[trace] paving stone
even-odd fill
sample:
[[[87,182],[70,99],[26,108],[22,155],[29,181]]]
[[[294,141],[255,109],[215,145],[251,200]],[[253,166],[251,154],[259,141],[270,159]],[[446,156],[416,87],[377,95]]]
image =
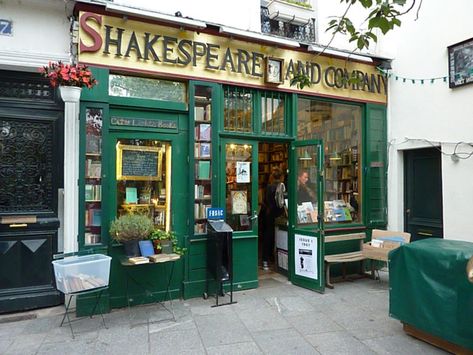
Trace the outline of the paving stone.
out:
[[[14,337],[10,345],[6,350],[4,354],[20,354],[24,355],[31,354],[35,354],[38,350],[43,342],[45,337],[46,337],[46,333],[40,333],[42,334],[37,334],[21,335]]]
[[[286,329],[292,327],[289,323],[281,314],[276,306],[266,305],[258,308],[241,310],[237,315],[245,325],[250,332],[254,332],[264,330]]]
[[[240,319],[234,314],[220,314],[218,315],[195,316],[195,321],[204,344],[207,347],[252,341],[251,335]]]
[[[444,354],[448,354],[448,353],[429,344],[418,340],[409,336],[403,332],[392,336],[380,337],[372,339],[368,339],[363,341],[366,345],[373,349],[377,354],[392,354],[401,355],[424,354],[429,355]]]
[[[254,355],[263,354],[263,353],[255,342],[244,342],[246,343],[231,344],[212,347],[207,348],[207,354],[210,355]]]
[[[201,338],[196,328],[192,330],[180,331],[161,332],[150,334],[150,352],[154,354],[181,354],[186,352],[191,353],[205,353],[205,352]]]
[[[314,334],[321,333],[343,330],[343,328],[323,313],[311,311],[312,312],[301,312],[298,314],[293,314],[290,316],[285,316],[289,323],[299,332],[304,335]]]
[[[357,339],[352,335],[345,331],[339,331],[335,332],[331,332],[320,334],[307,335],[306,338],[317,350],[320,354],[345,354],[349,355],[356,354],[364,355],[371,354],[377,354],[372,349]]]
[[[283,355],[292,354],[319,354],[311,344],[307,342],[301,334],[292,329],[260,331],[253,334],[255,341],[265,354],[285,354]]]

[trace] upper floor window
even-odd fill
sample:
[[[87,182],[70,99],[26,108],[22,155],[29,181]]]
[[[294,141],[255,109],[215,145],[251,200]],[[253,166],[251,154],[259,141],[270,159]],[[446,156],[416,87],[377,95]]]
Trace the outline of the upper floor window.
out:
[[[282,0],[273,0],[268,3],[267,7],[261,7],[261,32],[280,36],[304,42],[316,42],[315,25],[312,9],[309,1],[301,0],[284,1]]]

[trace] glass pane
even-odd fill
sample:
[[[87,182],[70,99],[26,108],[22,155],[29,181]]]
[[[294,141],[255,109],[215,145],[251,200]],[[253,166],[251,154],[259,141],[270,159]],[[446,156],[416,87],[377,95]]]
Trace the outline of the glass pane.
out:
[[[166,80],[127,76],[114,74],[109,75],[109,95],[114,96],[145,99],[180,102],[186,102],[186,85],[182,82],[170,81]]]
[[[102,143],[103,109],[98,108],[86,108],[86,139],[85,184],[85,228],[84,241],[85,245],[89,245],[101,243],[101,208],[102,186],[101,181],[102,165],[101,161]]]
[[[129,213],[147,215],[153,219],[156,228],[169,231],[171,226],[170,215],[171,201],[170,197],[171,189],[171,147],[170,143],[154,140],[122,139],[116,144],[117,156],[117,216]]]
[[[297,225],[313,224],[318,222],[317,181],[317,151],[316,146],[296,147],[297,177]]]
[[[252,132],[252,93],[248,90],[231,87],[224,87],[224,129],[227,131],[248,132]]]
[[[354,105],[325,102],[309,99],[298,99],[298,139],[322,139],[324,144],[325,156],[324,168],[325,172],[325,222],[332,223],[348,223],[361,221],[361,166],[361,138],[361,126],[362,110],[360,106]],[[341,208],[344,213],[339,213]]]
[[[261,104],[262,118],[261,124],[262,133],[275,134],[285,134],[284,105],[284,96],[280,95],[276,93],[269,93],[267,94],[263,93],[261,100]]]
[[[226,154],[226,221],[232,227],[234,231],[243,231],[252,229],[250,217],[252,213],[251,174],[252,146],[240,144],[226,144],[225,150]]]
[[[207,210],[212,206],[211,201],[211,187],[212,165],[211,157],[212,149],[211,137],[212,129],[211,123],[212,101],[212,91],[210,87],[202,86],[195,86],[194,129],[195,134],[194,153],[195,169],[194,202],[194,233],[199,234],[206,233]]]

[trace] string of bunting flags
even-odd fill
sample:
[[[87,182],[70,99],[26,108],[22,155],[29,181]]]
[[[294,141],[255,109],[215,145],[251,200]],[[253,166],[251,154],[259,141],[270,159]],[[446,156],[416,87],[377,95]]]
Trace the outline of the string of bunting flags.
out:
[[[386,77],[391,78],[393,77],[396,81],[398,81],[402,80],[403,83],[410,82],[413,84],[419,83],[422,84],[429,82],[432,84],[436,81],[438,80],[442,80],[443,82],[447,82],[448,76],[444,76],[429,78],[412,78],[404,77],[394,73],[390,72],[390,70],[386,70],[379,67],[377,67],[377,70],[386,76]]]

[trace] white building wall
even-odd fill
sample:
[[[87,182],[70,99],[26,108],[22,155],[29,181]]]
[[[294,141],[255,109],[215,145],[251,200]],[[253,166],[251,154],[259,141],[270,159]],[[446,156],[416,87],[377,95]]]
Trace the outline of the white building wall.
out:
[[[113,4],[116,4],[155,11],[162,13],[173,15],[177,12],[181,12],[182,16],[213,23],[222,24],[240,29],[258,32],[261,30],[260,11],[260,0],[240,0],[236,1],[230,0],[202,0],[196,1],[182,0],[166,1],[134,0],[115,0]]]
[[[389,151],[388,196],[389,206],[389,229],[404,230],[404,221],[403,150],[439,146],[442,151],[442,165],[444,238],[469,241],[473,241],[473,230],[471,226],[471,204],[473,200],[473,157],[454,163],[450,156],[458,142],[473,142],[473,84],[449,90],[448,82],[437,80],[432,84],[428,79],[422,85],[418,79],[414,85],[410,80],[403,81],[400,77],[419,79],[427,79],[448,76],[447,46],[451,45],[472,37],[470,14],[473,10],[473,2],[469,0],[459,0],[447,6],[442,2],[434,1],[423,2],[419,17],[415,20],[416,12],[403,19],[401,28],[381,40],[382,53],[393,58],[392,75],[389,81],[388,130],[388,139],[391,143]],[[457,152],[472,153],[472,147],[467,145],[458,145]],[[395,79],[396,74],[400,79]]]
[[[0,35],[0,69],[36,71],[39,66],[47,64],[49,60],[55,61],[59,60],[68,61],[70,45],[69,28],[69,21],[66,13],[67,9],[66,2],[59,0],[9,0],[0,2],[0,18],[13,21],[13,36]]]

